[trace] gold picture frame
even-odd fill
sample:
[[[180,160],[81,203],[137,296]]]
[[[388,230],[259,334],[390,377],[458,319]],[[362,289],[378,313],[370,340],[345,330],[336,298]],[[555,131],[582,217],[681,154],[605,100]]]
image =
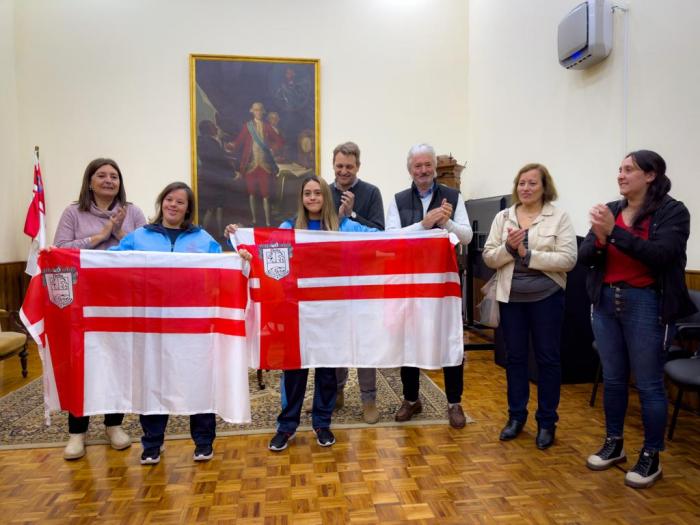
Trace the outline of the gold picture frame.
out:
[[[196,221],[217,238],[221,236],[224,224],[235,223],[245,226],[276,226],[295,215],[300,184],[306,175],[320,175],[320,120],[319,59],[257,57],[192,54],[190,58],[191,145],[192,185],[196,198]]]

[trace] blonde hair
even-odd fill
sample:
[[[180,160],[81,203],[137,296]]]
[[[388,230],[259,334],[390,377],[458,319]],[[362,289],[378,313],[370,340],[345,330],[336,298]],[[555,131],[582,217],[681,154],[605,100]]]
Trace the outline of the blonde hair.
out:
[[[545,204],[558,199],[558,196],[556,188],[552,178],[547,168],[543,165],[539,163],[529,163],[522,167],[518,172],[515,178],[512,193],[512,204],[519,204],[520,200],[518,196],[517,191],[519,180],[522,174],[532,170],[537,170],[540,174],[543,188],[542,203]]]
[[[303,182],[299,194],[297,215],[294,227],[296,229],[308,229],[308,225],[309,221],[308,212],[304,206],[303,200],[304,188],[308,183],[313,181],[318,183],[320,187],[323,200],[323,204],[321,210],[321,230],[337,231],[339,228],[339,220],[330,188],[324,179],[314,176],[309,176]]]

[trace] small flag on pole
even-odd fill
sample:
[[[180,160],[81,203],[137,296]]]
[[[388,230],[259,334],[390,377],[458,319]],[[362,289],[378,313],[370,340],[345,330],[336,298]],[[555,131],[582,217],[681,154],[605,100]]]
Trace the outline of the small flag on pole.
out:
[[[46,246],[45,215],[45,207],[44,190],[39,159],[39,148],[35,146],[34,157],[34,171],[33,194],[27,213],[24,228],[24,233],[32,238],[25,272],[31,275],[37,274],[39,270],[38,265],[38,252]]]

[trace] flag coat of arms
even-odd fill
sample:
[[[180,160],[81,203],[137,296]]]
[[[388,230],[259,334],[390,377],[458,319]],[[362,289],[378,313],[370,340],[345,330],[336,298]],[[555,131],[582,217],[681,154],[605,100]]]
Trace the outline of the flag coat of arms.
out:
[[[432,369],[461,364],[463,357],[463,332],[461,312],[461,290],[454,248],[446,231],[353,233],[260,228],[238,230],[234,238],[235,244],[248,249],[253,255],[250,284],[252,304],[247,319],[247,332],[252,366],[267,369],[288,369],[326,367],[383,367],[413,366]]]
[[[44,368],[44,392],[47,412],[64,409],[77,416],[119,412],[148,414],[165,413],[177,414],[216,413],[229,422],[241,423],[251,421],[248,387],[248,357],[245,341],[245,310],[248,299],[248,280],[242,271],[242,260],[235,254],[217,254],[142,252],[120,252],[62,249],[53,249],[40,255],[41,273],[33,277],[21,311],[23,321],[38,344]]]

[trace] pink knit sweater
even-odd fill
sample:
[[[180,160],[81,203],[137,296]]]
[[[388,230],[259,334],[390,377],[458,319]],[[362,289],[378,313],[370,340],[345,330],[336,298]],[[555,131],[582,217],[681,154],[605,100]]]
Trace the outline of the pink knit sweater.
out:
[[[69,248],[90,249],[90,237],[100,232],[111,216],[119,209],[118,205],[108,212],[100,209],[93,203],[90,210],[86,212],[77,210],[79,206],[75,203],[68,206],[64,211],[59,221],[54,238],[54,245],[58,247]],[[146,220],[142,211],[132,204],[127,204],[126,214],[122,227],[123,232],[128,233],[146,224]],[[92,248],[94,249],[104,250],[119,243],[119,241],[113,234],[109,239]]]

